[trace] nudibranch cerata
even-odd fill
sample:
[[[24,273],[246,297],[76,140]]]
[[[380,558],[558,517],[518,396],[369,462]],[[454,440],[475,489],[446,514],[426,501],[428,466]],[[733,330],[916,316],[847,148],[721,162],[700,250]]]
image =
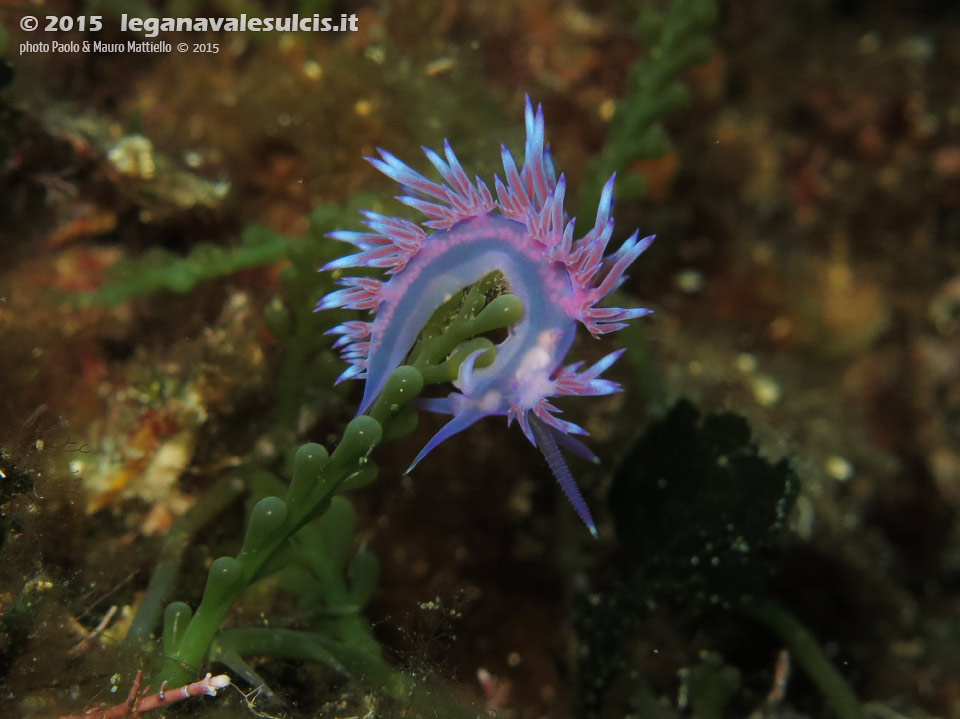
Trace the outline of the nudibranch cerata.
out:
[[[506,415],[509,424],[516,420],[531,443],[542,451],[561,487],[592,534],[596,535],[595,523],[560,452],[560,446],[590,461],[598,461],[594,453],[572,435],[586,435],[584,428],[558,417],[559,410],[550,400],[555,397],[607,395],[621,390],[617,383],[599,376],[623,354],[618,349],[583,371],[581,362],[561,367],[580,323],[595,337],[624,328],[627,321],[650,313],[648,309],[598,306],[625,280],[624,272],[651,243],[653,236],[640,239],[635,232],[613,253],[604,255],[615,225],[612,219],[614,175],[605,183],[593,228],[574,240],[575,220],[564,211],[565,176],[557,178],[548,147],[544,143],[543,108],[534,109],[527,97],[525,156],[520,170],[506,146],[501,148],[504,178],[494,178],[495,196],[479,177],[471,182],[447,141],[442,156],[427,148],[423,150],[444,181],[432,181],[382,149],[379,158],[367,158],[376,168],[399,184],[406,194],[396,198],[426,216],[421,224],[368,211],[363,212],[369,232],[337,231],[328,236],[354,245],[361,251],[335,260],[320,269],[384,268],[385,278],[343,277],[337,281],[343,287],[320,300],[317,310],[340,307],[375,312],[370,321],[348,321],[329,330],[349,365],[338,381],[355,378],[366,380],[358,415],[369,410],[392,370],[402,364],[431,315],[454,294],[497,270],[502,274],[506,291],[520,298],[524,312],[497,347],[495,360],[487,367],[476,367],[477,353],[472,354],[460,365],[457,391],[444,398],[420,400],[421,408],[453,416],[414,459],[411,470],[439,443],[489,415]]]

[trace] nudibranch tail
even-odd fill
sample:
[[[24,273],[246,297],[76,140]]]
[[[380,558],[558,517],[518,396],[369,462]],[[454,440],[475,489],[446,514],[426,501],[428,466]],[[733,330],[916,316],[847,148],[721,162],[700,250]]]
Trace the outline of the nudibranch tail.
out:
[[[559,449],[555,436],[559,431],[533,417],[530,421],[530,426],[537,445],[546,459],[561,488],[588,529],[595,538],[598,536],[595,524],[588,507]]]
[[[486,416],[501,415],[518,423],[530,442],[541,449],[563,489],[593,534],[596,527],[560,453],[561,447],[592,462],[598,458],[572,435],[587,434],[582,427],[558,417],[560,410],[550,401],[553,397],[607,395],[621,390],[616,382],[600,377],[622,354],[622,350],[607,355],[584,371],[579,363],[562,366],[580,323],[595,337],[622,329],[630,320],[650,313],[646,308],[602,307],[602,302],[626,280],[626,270],[654,239],[633,234],[615,252],[605,254],[613,233],[614,176],[605,184],[593,226],[579,239],[575,238],[576,220],[565,212],[566,177],[557,175],[545,141],[544,112],[525,99],[526,139],[522,164],[519,168],[508,148],[500,148],[504,175],[493,178],[493,193],[481,179],[471,180],[446,140],[441,154],[425,148],[424,154],[442,178],[430,180],[384,149],[369,162],[404,190],[397,199],[426,216],[421,223],[364,211],[365,231],[335,231],[328,236],[354,245],[358,251],[330,262],[321,269],[339,272],[352,267],[381,268],[384,278],[348,277],[337,279],[341,287],[319,301],[317,310],[339,307],[375,313],[369,321],[351,320],[328,331],[339,338],[334,343],[349,366],[338,380],[365,379],[359,414],[367,411],[381,391],[390,372],[403,363],[431,315],[453,295],[495,271],[502,276],[503,289],[519,299],[524,312],[497,347],[492,363],[476,368],[477,352],[461,364],[455,392],[443,399],[420,399],[418,407],[453,416],[415,458],[411,469],[438,444]]]

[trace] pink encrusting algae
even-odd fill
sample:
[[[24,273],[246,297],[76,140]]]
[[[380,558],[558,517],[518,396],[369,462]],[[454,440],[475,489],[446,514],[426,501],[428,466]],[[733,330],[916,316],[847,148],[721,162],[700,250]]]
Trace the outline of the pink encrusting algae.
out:
[[[594,537],[596,526],[558,447],[562,447],[596,463],[597,457],[573,435],[585,435],[584,428],[559,418],[551,397],[574,395],[607,395],[621,390],[618,383],[599,377],[624,351],[613,352],[583,371],[580,362],[561,367],[580,322],[595,336],[622,329],[628,320],[650,313],[646,308],[601,307],[597,305],[625,281],[624,271],[653,242],[634,233],[613,254],[604,254],[614,228],[612,217],[614,176],[605,183],[594,226],[582,238],[574,239],[575,221],[564,212],[565,177],[556,177],[549,150],[545,145],[542,107],[534,111],[528,97],[525,110],[527,136],[523,166],[519,170],[506,146],[501,148],[505,180],[495,178],[495,196],[480,178],[470,181],[447,141],[443,157],[428,149],[423,150],[445,182],[432,182],[383,149],[370,162],[409,193],[397,198],[427,216],[422,226],[404,219],[364,211],[368,232],[336,231],[329,236],[355,245],[360,251],[328,263],[322,270],[362,267],[384,268],[385,278],[345,277],[337,281],[344,287],[322,298],[317,310],[339,307],[376,312],[371,321],[348,321],[330,330],[349,366],[339,379],[366,379],[359,414],[367,411],[382,389],[389,374],[404,361],[431,315],[452,295],[495,271],[502,273],[506,290],[521,300],[524,313],[497,347],[495,361],[485,368],[474,366],[481,351],[469,355],[460,367],[457,390],[445,398],[420,400],[419,407],[454,416],[415,457],[410,470],[442,441],[489,415],[506,415],[509,424],[516,420],[531,443],[542,451],[563,490]]]

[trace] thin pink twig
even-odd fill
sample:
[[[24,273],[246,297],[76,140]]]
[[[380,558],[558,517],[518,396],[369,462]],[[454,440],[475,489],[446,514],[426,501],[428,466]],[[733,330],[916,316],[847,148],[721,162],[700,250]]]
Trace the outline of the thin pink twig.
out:
[[[110,607],[97,627],[86,635],[72,648],[67,652],[72,655],[79,655],[86,651],[92,644],[96,637],[104,631],[112,620],[118,609],[116,605]]]
[[[141,697],[139,695],[143,672],[138,670],[129,694],[125,702],[111,707],[100,706],[89,709],[79,715],[62,715],[57,719],[127,719],[155,709],[173,704],[191,697],[202,695],[216,696],[218,691],[230,685],[230,678],[226,675],[212,676],[209,672],[202,680],[170,690],[165,689],[165,683],[157,693]]]

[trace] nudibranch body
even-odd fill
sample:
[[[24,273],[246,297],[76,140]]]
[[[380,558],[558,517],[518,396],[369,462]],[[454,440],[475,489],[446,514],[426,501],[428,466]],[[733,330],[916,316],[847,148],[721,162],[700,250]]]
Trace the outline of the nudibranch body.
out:
[[[614,176],[604,186],[595,224],[582,238],[574,240],[575,221],[564,211],[565,177],[557,178],[545,143],[542,107],[534,111],[528,97],[525,112],[527,134],[523,167],[518,169],[508,149],[501,147],[505,179],[495,178],[495,198],[481,178],[471,182],[447,142],[442,157],[425,147],[424,152],[445,181],[439,184],[423,176],[386,151],[368,161],[408,192],[397,199],[426,215],[422,225],[372,212],[363,213],[370,232],[337,231],[329,237],[353,244],[361,251],[328,263],[322,270],[362,267],[385,268],[386,278],[346,277],[339,280],[341,288],[320,300],[317,310],[339,307],[375,311],[372,321],[349,321],[330,330],[349,366],[339,379],[366,379],[359,414],[369,410],[391,371],[403,363],[425,324],[444,301],[496,270],[503,274],[505,290],[521,300],[524,313],[497,347],[495,361],[486,368],[475,367],[479,352],[469,356],[460,367],[456,391],[445,398],[420,400],[419,407],[453,416],[414,459],[411,469],[439,443],[489,415],[506,415],[509,424],[516,420],[531,443],[542,451],[564,491],[591,532],[596,535],[594,522],[557,445],[595,462],[595,454],[571,435],[586,434],[584,428],[559,418],[550,398],[569,395],[607,395],[621,390],[616,382],[599,377],[623,352],[615,351],[583,371],[580,363],[561,367],[580,322],[595,336],[622,329],[628,320],[650,313],[647,309],[597,306],[625,280],[624,272],[653,240],[632,234],[615,253],[604,255],[615,225],[611,218]]]

